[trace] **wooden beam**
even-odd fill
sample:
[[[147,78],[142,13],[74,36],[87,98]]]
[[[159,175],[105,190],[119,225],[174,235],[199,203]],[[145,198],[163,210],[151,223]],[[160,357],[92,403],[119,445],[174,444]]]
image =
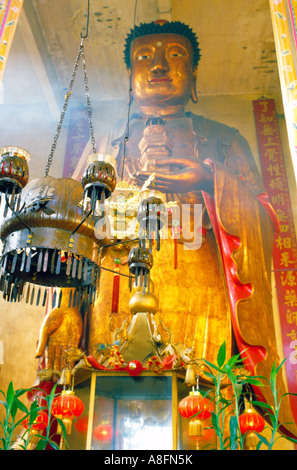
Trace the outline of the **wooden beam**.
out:
[[[50,111],[52,116],[55,121],[58,121],[61,113],[62,105],[60,104],[61,100],[61,90],[57,91],[57,78],[51,60],[49,62],[49,55],[43,46],[45,41],[43,36],[37,35],[36,26],[32,20],[33,11],[30,11],[31,6],[25,2],[24,7],[19,19],[19,31],[23,38],[23,40],[44,94]]]

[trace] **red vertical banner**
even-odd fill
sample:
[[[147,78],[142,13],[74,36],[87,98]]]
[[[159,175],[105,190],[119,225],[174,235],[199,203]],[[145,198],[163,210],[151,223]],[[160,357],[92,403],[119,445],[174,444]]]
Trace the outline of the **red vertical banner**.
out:
[[[261,99],[253,102],[263,180],[269,199],[278,217],[280,232],[275,235],[273,254],[273,260],[282,338],[284,357],[288,358],[285,364],[289,393],[297,393],[297,246],[293,215],[286,170],[274,100],[268,99]],[[297,402],[295,397],[291,397],[292,411],[297,424]]]

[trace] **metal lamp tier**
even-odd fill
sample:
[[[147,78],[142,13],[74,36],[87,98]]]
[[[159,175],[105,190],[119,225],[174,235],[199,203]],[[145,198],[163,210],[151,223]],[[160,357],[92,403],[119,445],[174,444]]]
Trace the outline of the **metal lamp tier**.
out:
[[[160,249],[160,231],[164,225],[164,221],[167,215],[166,207],[163,201],[163,196],[160,192],[153,190],[148,190],[148,189],[142,192],[138,209],[137,218],[139,222],[139,238],[143,248],[148,241],[150,253],[152,249],[153,240],[156,240],[158,252]]]
[[[15,208],[18,204],[19,198],[18,196],[22,190],[27,184],[29,180],[29,171],[28,162],[30,159],[30,154],[25,149],[15,146],[5,146],[0,151],[0,193],[5,197],[4,216],[7,214],[8,208],[8,204]],[[2,198],[0,198],[0,202],[2,202]]]
[[[110,197],[116,186],[115,160],[112,156],[105,154],[92,154],[88,160],[88,165],[82,177],[81,183],[84,190],[83,200],[84,198],[83,206],[86,213],[92,212],[95,219],[98,212],[102,214],[104,208],[105,200]],[[98,204],[99,208],[97,209]]]
[[[42,286],[76,288],[77,295],[87,295],[90,302],[93,302],[95,294],[98,289],[100,273],[99,249],[105,243],[107,239],[97,239],[95,235],[93,218],[85,216],[82,206],[82,189],[80,183],[70,178],[62,178],[58,179],[48,176],[30,182],[22,192],[20,198],[20,210],[16,212],[12,210],[8,217],[3,222],[1,228],[1,235],[3,242],[1,265],[0,287],[6,300],[16,301],[22,298],[24,284],[28,282]]]

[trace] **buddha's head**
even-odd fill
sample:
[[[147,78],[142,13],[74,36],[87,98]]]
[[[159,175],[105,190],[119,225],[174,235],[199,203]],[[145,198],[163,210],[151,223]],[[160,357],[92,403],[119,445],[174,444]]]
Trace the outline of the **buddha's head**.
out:
[[[124,53],[126,65],[131,76],[131,85],[135,101],[142,108],[156,108],[165,110],[169,108],[183,108],[191,98],[193,102],[197,102],[196,88],[197,70],[200,57],[200,51],[196,36],[188,26],[178,22],[153,22],[135,27],[127,36]]]

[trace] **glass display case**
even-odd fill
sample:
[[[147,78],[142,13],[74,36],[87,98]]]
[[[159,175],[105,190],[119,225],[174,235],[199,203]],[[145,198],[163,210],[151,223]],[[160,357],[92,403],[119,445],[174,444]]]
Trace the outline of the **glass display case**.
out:
[[[121,373],[99,372],[90,372],[75,387],[75,394],[84,402],[84,411],[74,424],[71,435],[68,439],[69,448],[77,450],[187,450],[197,449],[197,439],[188,437],[188,420],[180,416],[178,409],[178,403],[189,394],[189,387],[184,384],[184,377],[175,371],[169,371],[159,374],[148,372],[143,372],[136,377]],[[199,439],[199,445],[212,447],[211,445],[214,441],[214,434],[210,433],[205,422],[205,436]]]

